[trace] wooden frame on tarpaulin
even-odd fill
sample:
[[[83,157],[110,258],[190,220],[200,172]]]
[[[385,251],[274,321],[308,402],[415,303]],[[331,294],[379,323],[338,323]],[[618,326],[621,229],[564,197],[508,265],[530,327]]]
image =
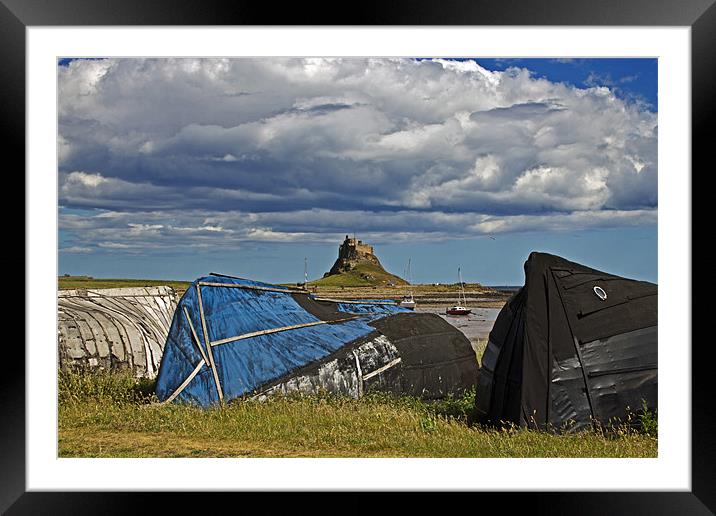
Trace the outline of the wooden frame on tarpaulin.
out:
[[[371,0],[350,6],[349,19],[332,10],[307,9],[304,4],[285,4],[279,9],[270,4],[183,0],[146,2],[127,0],[112,3],[83,0],[2,0],[0,7],[0,46],[3,57],[4,81],[0,105],[7,126],[6,147],[24,165],[25,105],[25,30],[27,26],[200,25],[442,25],[621,26],[691,26],[692,120],[692,161],[698,168],[710,154],[711,141],[707,135],[707,124],[712,124],[716,86],[716,50],[713,37],[716,32],[716,6],[713,0],[691,0],[678,2],[663,0],[632,0],[593,2],[586,0],[543,0],[536,2],[513,0],[456,0],[449,3],[420,0],[402,3]],[[707,348],[703,343],[692,347],[692,492],[546,493],[509,493],[511,510],[526,509],[531,514],[707,514],[716,510],[716,458],[713,443],[715,410],[710,399],[712,389]],[[2,375],[2,407],[3,419],[0,458],[3,472],[0,490],[0,511],[9,508],[9,514],[38,513],[124,513],[135,510],[157,495],[142,493],[74,493],[25,492],[25,350],[19,346],[6,346],[6,361],[15,365]],[[186,494],[174,493],[161,499],[167,511],[172,504],[189,512],[194,505]],[[501,493],[479,493],[482,507],[489,497],[500,503],[505,495]]]

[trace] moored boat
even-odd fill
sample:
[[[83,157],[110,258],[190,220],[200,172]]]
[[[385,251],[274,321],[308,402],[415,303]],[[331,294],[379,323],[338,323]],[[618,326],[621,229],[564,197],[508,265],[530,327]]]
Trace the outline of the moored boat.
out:
[[[416,306],[416,303],[414,299],[412,290],[411,290],[405,294],[403,298],[398,304],[402,307],[414,310]],[[410,258],[409,260],[406,274],[406,278],[409,286],[411,285],[410,272]]]
[[[446,308],[446,315],[467,315],[471,313],[471,309],[463,305],[467,305],[464,289],[464,285],[462,281],[460,268],[458,268],[458,273],[460,288],[458,303],[457,305],[450,307]]]
[[[399,305],[402,307],[414,310],[416,305],[416,303],[411,293],[410,295],[404,296],[404,298],[400,301]]]
[[[451,315],[467,315],[471,313],[471,309],[463,306],[455,305],[457,306],[450,307],[446,309],[446,314]]]

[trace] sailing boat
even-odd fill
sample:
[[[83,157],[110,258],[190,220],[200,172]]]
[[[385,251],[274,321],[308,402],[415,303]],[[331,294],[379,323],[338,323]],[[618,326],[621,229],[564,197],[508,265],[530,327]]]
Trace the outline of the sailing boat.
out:
[[[415,309],[416,303],[413,297],[412,290],[411,290],[405,294],[402,300],[399,304],[401,306],[413,310]],[[407,270],[406,278],[409,285],[411,284],[410,273],[410,258],[409,260]]]
[[[458,305],[453,306],[446,309],[446,314],[451,315],[467,315],[471,313],[471,309],[464,306],[466,303],[466,299],[464,289],[464,287],[461,276],[460,268],[458,268],[458,272],[460,287],[460,292],[458,301]]]

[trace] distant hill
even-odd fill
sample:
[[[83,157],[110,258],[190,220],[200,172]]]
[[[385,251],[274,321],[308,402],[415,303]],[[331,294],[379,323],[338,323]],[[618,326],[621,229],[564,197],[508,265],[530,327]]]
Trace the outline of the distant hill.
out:
[[[314,286],[335,287],[380,286],[395,285],[404,285],[408,282],[396,275],[389,273],[383,268],[374,252],[373,247],[346,235],[344,242],[339,247],[338,258],[329,272],[325,273],[322,279],[309,282],[308,285]]]

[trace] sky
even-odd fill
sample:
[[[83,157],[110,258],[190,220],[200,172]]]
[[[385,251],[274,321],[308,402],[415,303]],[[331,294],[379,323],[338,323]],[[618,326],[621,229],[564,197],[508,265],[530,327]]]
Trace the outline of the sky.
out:
[[[489,285],[518,285],[524,282],[523,263],[531,251],[550,252],[595,268],[638,279],[657,282],[657,59],[308,58],[166,59],[61,59],[58,64],[58,139],[59,273],[99,277],[192,280],[213,271],[271,282],[303,281],[304,258],[308,259],[309,278],[317,278],[330,268],[347,233],[373,245],[381,262],[390,271],[401,275],[410,259],[413,282],[456,282],[458,266],[464,280]]]

